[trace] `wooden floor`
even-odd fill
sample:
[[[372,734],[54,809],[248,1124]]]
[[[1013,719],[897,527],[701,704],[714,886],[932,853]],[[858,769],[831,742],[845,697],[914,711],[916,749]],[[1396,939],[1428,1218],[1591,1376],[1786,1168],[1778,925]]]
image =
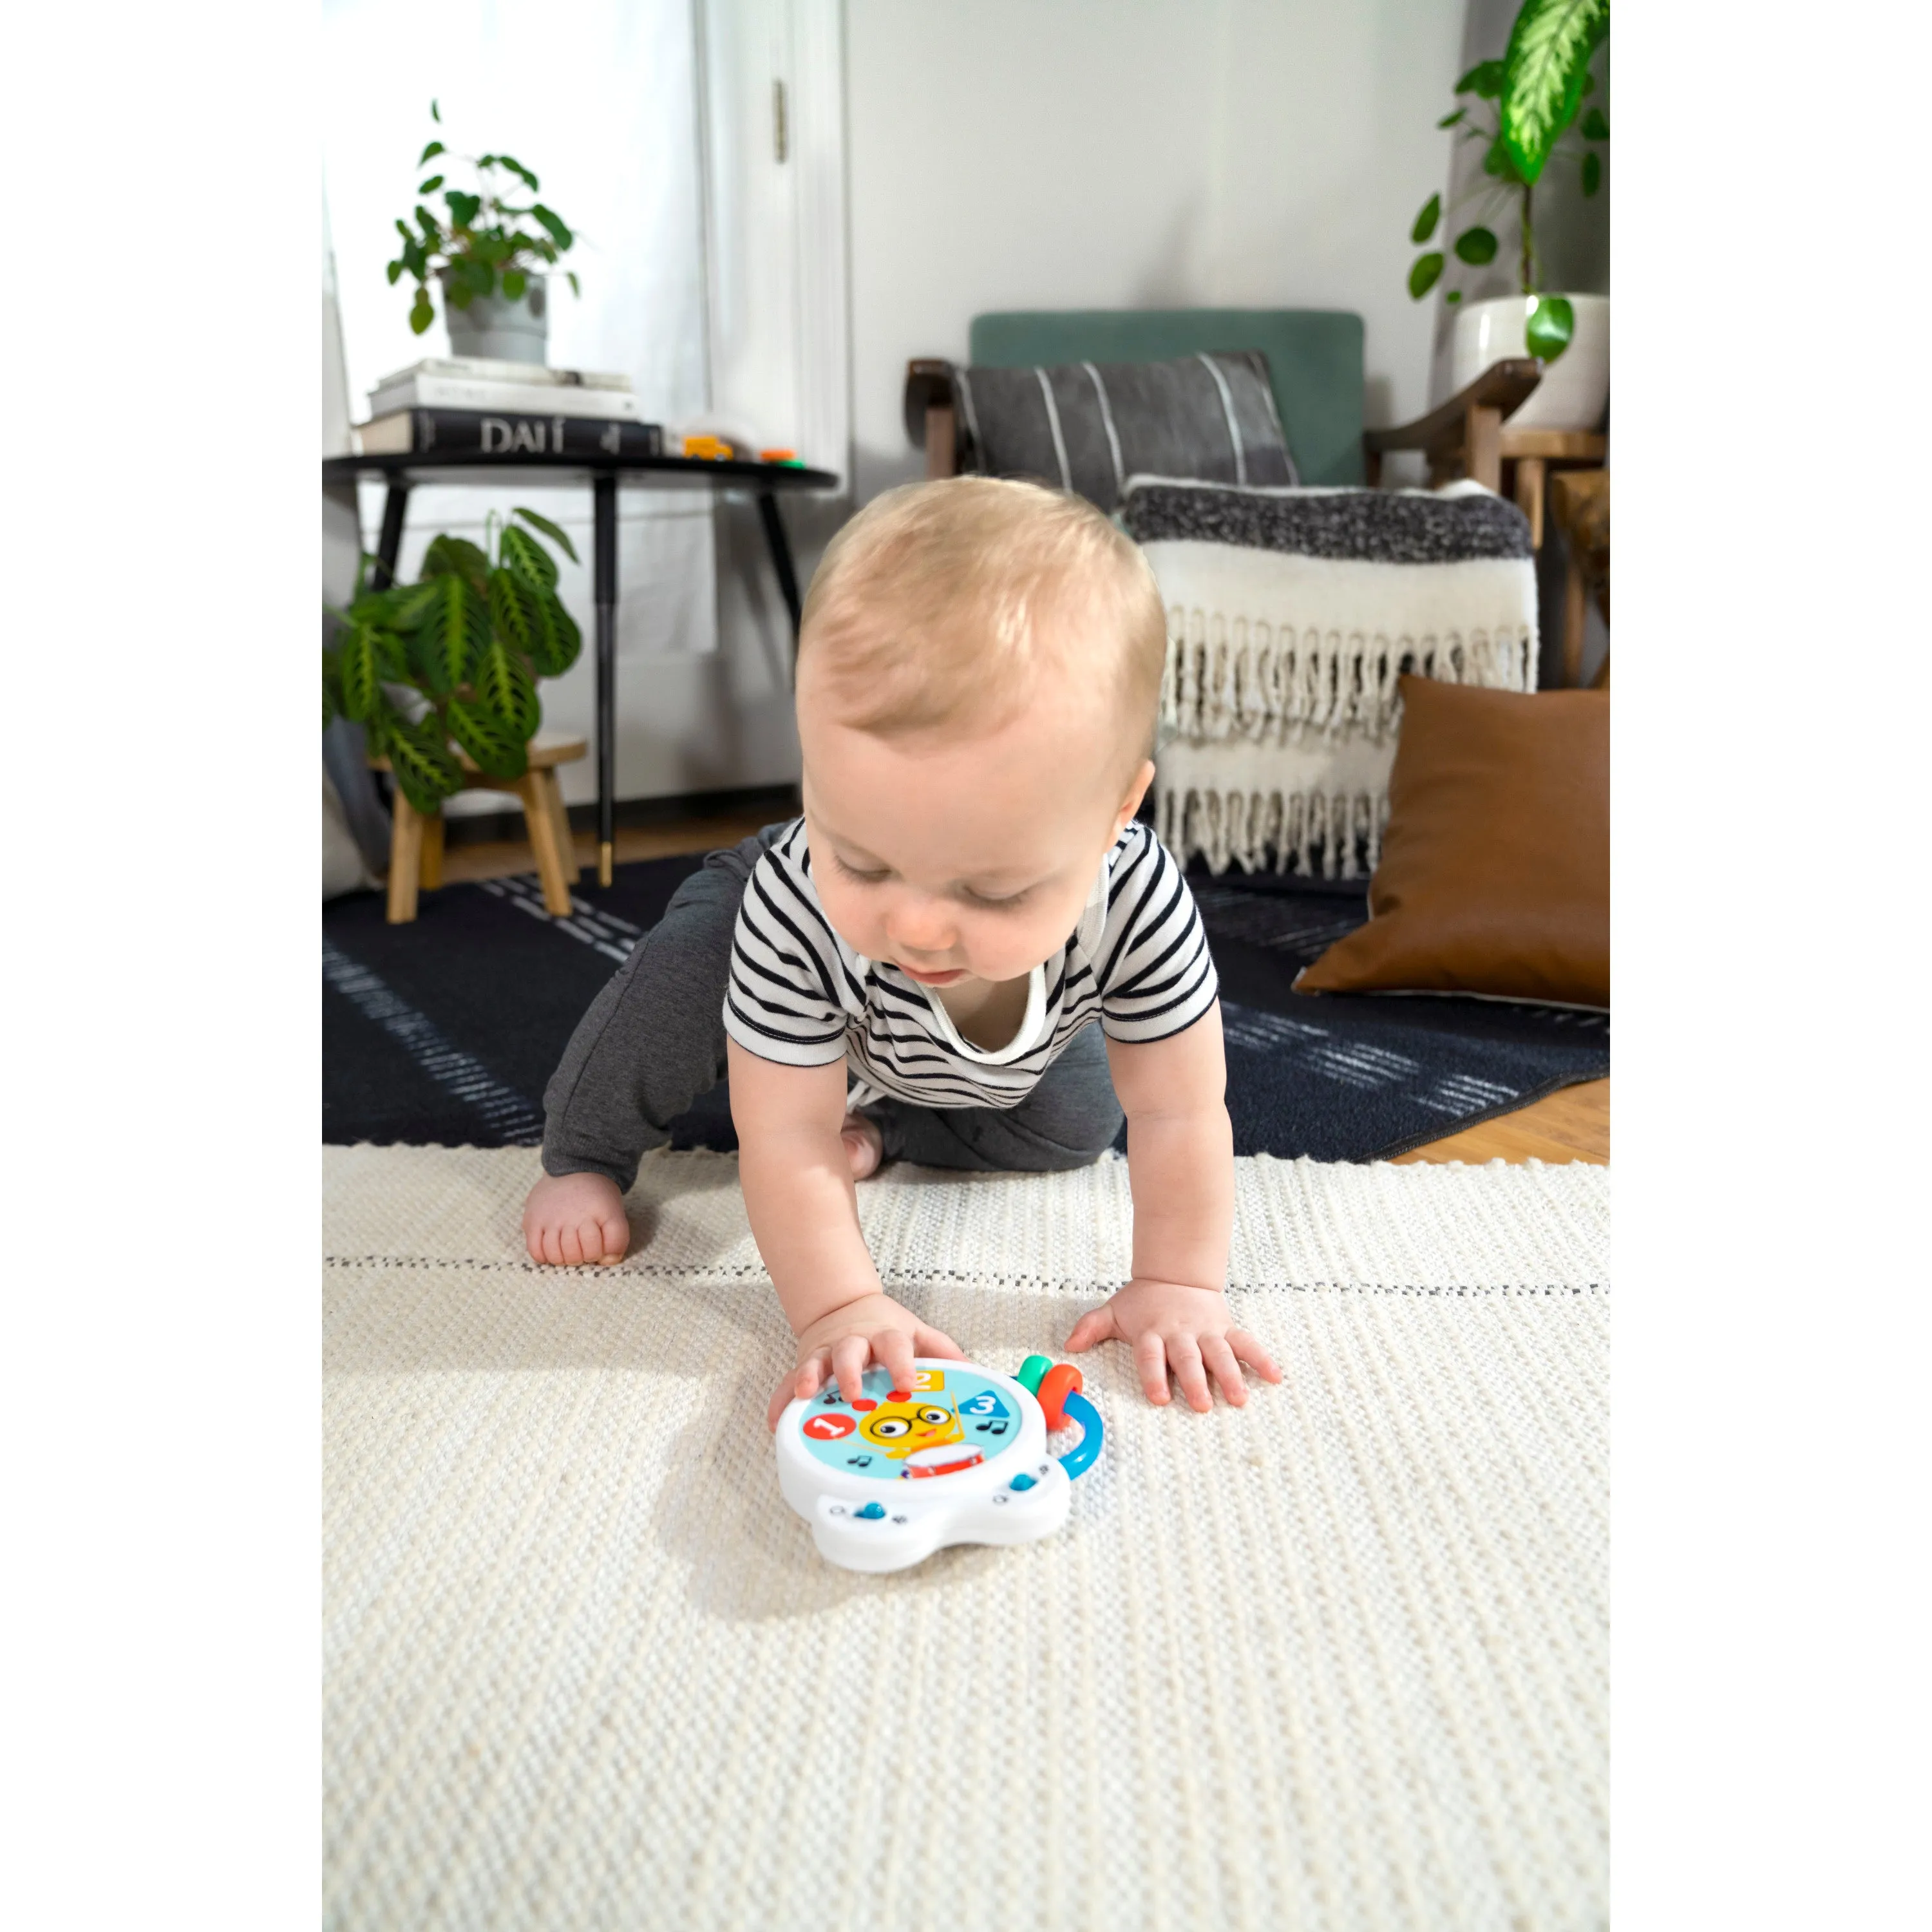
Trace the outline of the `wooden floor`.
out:
[[[1607,1078],[1566,1088],[1528,1107],[1454,1133],[1398,1157],[1402,1162],[1484,1162],[1495,1159],[1520,1164],[1533,1158],[1554,1164],[1578,1161],[1607,1166],[1610,1158],[1610,1082]],[[766,815],[742,812],[616,829],[614,855],[617,863],[712,849],[750,836],[767,821]],[[470,882],[529,871],[534,865],[530,848],[520,838],[450,844],[445,854],[444,878],[448,883]],[[574,833],[578,858],[586,868],[594,868],[597,848],[592,832]]]

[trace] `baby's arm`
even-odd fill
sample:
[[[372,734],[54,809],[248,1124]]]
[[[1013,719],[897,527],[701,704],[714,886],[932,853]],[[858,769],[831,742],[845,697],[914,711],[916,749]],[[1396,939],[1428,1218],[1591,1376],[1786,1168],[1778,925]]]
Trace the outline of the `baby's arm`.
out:
[[[859,1226],[850,1160],[840,1135],[846,1114],[847,1073],[843,1058],[816,1068],[786,1066],[760,1058],[731,1040],[728,1042],[731,1108],[740,1141],[740,1174],[752,1233],[797,1342],[797,1364],[773,1394],[767,1419],[773,1428],[790,1400],[813,1395],[830,1373],[848,1401],[862,1396],[862,1372],[874,1360],[892,1372],[896,1388],[910,1388],[916,1354],[962,1359],[962,1352],[944,1334],[925,1325],[884,1292]]]
[[[1244,1362],[1271,1382],[1281,1375],[1258,1340],[1233,1324],[1224,1291],[1233,1207],[1232,1134],[1225,1102],[1226,1066],[1218,1001],[1191,1026],[1164,1040],[1138,1044],[1108,1040],[1109,1071],[1127,1120],[1129,1175],[1133,1205],[1133,1279],[1102,1308],[1084,1316],[1066,1345],[1071,1353],[1111,1338],[1130,1343],[1146,1394],[1156,1404],[1168,1402],[1170,1368],[1193,1408],[1210,1409],[1210,1373],[1232,1405],[1246,1401]]]

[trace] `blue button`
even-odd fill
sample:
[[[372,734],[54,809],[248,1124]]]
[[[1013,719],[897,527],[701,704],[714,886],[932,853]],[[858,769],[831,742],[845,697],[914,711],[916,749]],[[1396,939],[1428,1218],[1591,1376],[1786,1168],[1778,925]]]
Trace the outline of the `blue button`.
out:
[[[1023,1474],[1015,1477],[1010,1486],[1014,1491],[1024,1491],[1030,1490],[1035,1486],[1035,1479],[1030,1476]]]
[[[870,1520],[882,1520],[886,1513],[884,1505],[876,1501],[866,1504],[855,1512],[856,1516]]]

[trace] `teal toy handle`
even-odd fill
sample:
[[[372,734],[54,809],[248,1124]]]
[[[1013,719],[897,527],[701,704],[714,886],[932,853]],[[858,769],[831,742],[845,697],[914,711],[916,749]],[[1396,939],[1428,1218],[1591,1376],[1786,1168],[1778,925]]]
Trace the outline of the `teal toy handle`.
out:
[[[1082,1438],[1077,1446],[1059,1459],[1060,1466],[1071,1480],[1083,1474],[1100,1455],[1104,1438],[1104,1429],[1097,1412],[1080,1391],[1068,1392],[1064,1399],[1064,1412],[1067,1418],[1079,1424]]]

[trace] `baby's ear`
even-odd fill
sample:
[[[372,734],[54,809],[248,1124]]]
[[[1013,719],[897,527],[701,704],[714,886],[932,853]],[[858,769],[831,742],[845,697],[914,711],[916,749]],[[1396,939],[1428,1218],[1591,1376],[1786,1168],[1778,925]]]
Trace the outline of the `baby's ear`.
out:
[[[1135,772],[1117,818],[1114,835],[1117,839],[1139,811],[1148,788],[1155,776],[1155,766],[1151,759],[1143,759]]]

